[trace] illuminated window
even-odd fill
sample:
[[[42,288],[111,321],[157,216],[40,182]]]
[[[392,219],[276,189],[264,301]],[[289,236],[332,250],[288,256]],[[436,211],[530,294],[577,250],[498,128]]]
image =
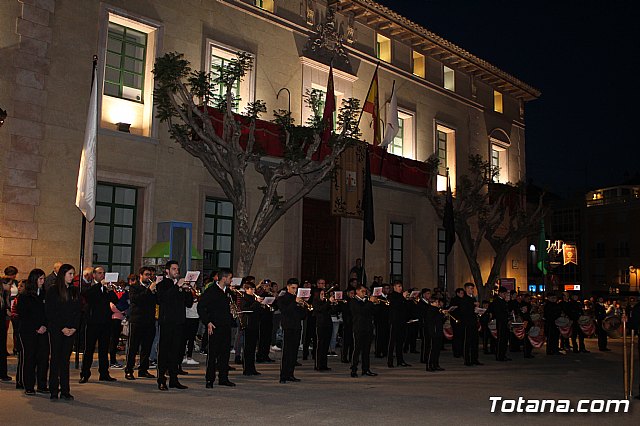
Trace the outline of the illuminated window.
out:
[[[412,54],[413,58],[413,74],[420,77],[424,78],[426,74],[425,73],[425,56],[415,51],[414,50]]]
[[[228,46],[209,40],[208,41],[209,48],[208,51],[207,69],[212,72],[212,77],[216,78],[216,67],[225,66],[237,57],[238,50]],[[246,74],[241,81],[237,81],[232,89],[232,93],[235,99],[240,99],[234,107],[234,111],[239,112],[243,112],[246,105],[254,100],[255,74],[255,63],[254,66]],[[226,94],[226,86],[223,84],[216,85],[213,95],[219,98],[223,98]]]
[[[500,183],[508,183],[508,149],[500,144],[491,144],[491,163],[492,167],[497,168],[498,172],[494,178],[494,181]]]
[[[455,190],[455,131],[452,129],[441,125],[437,125],[436,130],[436,135],[435,152],[439,161],[437,178],[437,191],[442,191],[446,190],[447,178],[447,168],[449,169],[449,173],[452,189]]]
[[[140,17],[139,21],[129,17],[123,17],[103,6],[108,17],[103,23],[100,57],[105,61],[102,76],[102,96],[100,106],[101,128],[115,131],[118,123],[127,123],[131,134],[142,136],[151,136],[153,127],[153,103],[152,98],[154,81],[152,71],[154,60],[159,55],[157,40],[160,24],[153,26],[150,19]]]
[[[376,47],[376,54],[377,58],[383,61],[390,63],[391,61],[391,40],[388,38],[380,34],[377,34]]]
[[[503,97],[502,93],[499,92],[494,90],[494,111],[501,113],[503,113]]]
[[[409,158],[414,158],[414,115],[399,110],[398,115],[399,130],[393,141],[389,144],[388,151],[392,154]]]
[[[270,12],[274,12],[274,0],[255,0],[255,5],[260,8],[266,10]]]
[[[451,91],[455,91],[455,73],[453,69],[446,67],[448,66],[443,66],[443,84],[444,88],[449,90]]]
[[[205,211],[203,241],[204,270],[214,271],[223,268],[232,268],[233,253],[234,211],[232,203],[228,201],[207,197],[205,201]]]
[[[145,33],[109,21],[108,28],[107,50],[105,68],[104,94],[118,97],[139,102],[143,102],[144,78],[147,37]]]

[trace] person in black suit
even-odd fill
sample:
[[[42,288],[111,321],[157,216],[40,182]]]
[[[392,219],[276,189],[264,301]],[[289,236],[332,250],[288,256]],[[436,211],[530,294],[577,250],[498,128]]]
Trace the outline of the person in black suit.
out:
[[[444,371],[439,364],[439,360],[443,337],[444,316],[442,312],[442,299],[429,300],[425,298],[425,292],[429,289],[423,289],[422,297],[418,305],[418,309],[424,336],[423,353],[421,357],[426,365],[426,371]]]
[[[91,371],[96,343],[98,344],[99,375],[99,381],[117,381],[109,373],[109,350],[111,327],[111,317],[112,313],[110,303],[116,304],[118,300],[117,295],[103,283],[105,272],[103,267],[96,267],[93,272],[94,279],[94,283],[84,294],[86,304],[86,322],[84,350],[81,373],[79,383],[87,383],[91,375]]]
[[[79,326],[81,311],[80,295],[78,289],[72,285],[75,272],[73,266],[64,263],[60,268],[54,285],[46,292],[45,305],[45,312],[48,323],[48,328],[50,339],[50,368],[49,387],[51,400],[57,400],[59,392],[61,398],[68,401],[75,398],[70,394],[69,377],[69,362],[75,338],[74,334],[77,332]]]
[[[28,276],[24,293],[19,295],[16,302],[16,308],[19,319],[18,340],[20,347],[19,354],[22,360],[23,382],[26,395],[35,395],[36,376],[39,393],[50,393],[47,384],[48,361],[49,355],[49,337],[47,332],[44,301],[44,287],[45,273],[40,269],[33,269]]]
[[[355,289],[352,287],[348,287],[343,294],[344,301],[339,304],[339,308],[343,322],[342,327],[341,363],[350,363],[354,347],[353,324],[353,318],[350,307],[350,302],[355,296]],[[374,312],[374,319],[375,317],[375,310]]]
[[[458,358],[463,357],[464,353],[464,339],[465,325],[462,321],[460,318],[459,321],[454,322],[451,324],[453,333],[452,348],[454,358]],[[458,288],[454,290],[455,296],[451,298],[450,302],[449,307],[460,307],[465,296],[465,290],[462,288]],[[458,314],[456,313],[456,318],[458,318]]]
[[[479,361],[478,356],[478,346],[479,342],[478,325],[478,319],[474,308],[479,307],[479,303],[475,300],[474,291],[475,285],[469,282],[464,284],[465,293],[459,301],[458,307],[455,313],[456,317],[459,321],[462,328],[463,336],[463,346],[464,364],[467,366],[482,365]]]
[[[374,352],[376,358],[386,358],[388,353],[390,325],[389,322],[389,309],[388,296],[390,292],[390,288],[389,284],[382,284],[382,294],[379,298],[380,302],[375,305],[374,312],[375,339]]]
[[[509,293],[507,289],[501,286],[498,291],[498,297],[495,298],[489,306],[488,310],[496,321],[497,340],[496,361],[511,361],[511,358],[506,357],[509,338],[509,314],[508,305]]]
[[[135,380],[133,373],[136,356],[140,347],[140,354],[138,374],[138,378],[156,378],[149,371],[149,360],[151,349],[156,332],[155,326],[156,296],[156,292],[157,282],[152,280],[153,271],[149,266],[144,266],[139,269],[138,279],[129,289],[130,306],[129,313],[129,338],[127,344],[125,375],[126,380]]]
[[[335,301],[333,295],[327,301],[324,288],[316,288],[313,292],[313,309],[312,314],[315,319],[316,336],[315,355],[315,364],[314,369],[317,371],[327,371],[331,369],[328,366],[328,354],[333,327],[332,316],[336,312]]]
[[[624,319],[629,321],[630,328],[635,331],[636,335],[639,336],[640,334],[640,301],[637,301],[634,306],[630,310],[628,317]],[[639,385],[638,395],[635,396],[635,399],[640,399],[640,387]],[[640,344],[638,344],[638,351],[640,355]],[[632,352],[631,357],[635,356]]]
[[[209,336],[206,367],[206,388],[212,388],[216,377],[216,370],[218,375],[218,384],[222,386],[236,386],[228,378],[232,323],[235,322],[231,308],[233,302],[229,290],[233,276],[229,269],[223,268],[218,273],[218,281],[205,290],[198,303],[198,314],[202,323],[205,324]]]
[[[558,303],[556,294],[551,293],[547,296],[544,308],[545,334],[547,337],[547,342],[546,355],[555,355],[560,353],[559,348],[560,332],[555,322],[562,314],[562,306]]]
[[[298,349],[300,342],[302,326],[302,321],[305,317],[308,311],[304,306],[304,300],[296,296],[298,288],[299,282],[297,278],[290,278],[287,282],[287,287],[286,292],[277,298],[281,314],[281,326],[284,332],[280,376],[280,383],[285,383],[289,381],[297,382],[301,380],[294,376],[294,372],[297,359]]]
[[[361,284],[356,286],[355,297],[349,301],[349,305],[353,321],[354,348],[351,361],[351,377],[357,378],[358,364],[362,358],[362,375],[373,376],[377,376],[377,373],[373,373],[370,369],[370,349],[373,331],[374,303],[379,302],[377,298],[373,297],[369,300],[367,298],[367,289],[365,285]]]
[[[273,323],[274,311],[278,309],[276,301],[274,301],[271,305],[260,310],[258,314],[259,318],[259,338],[257,348],[256,362],[261,363],[273,363],[276,361],[269,357],[273,327]],[[256,293],[260,297],[274,297],[273,293],[271,293],[271,280],[265,278],[258,286]]]
[[[11,279],[2,278],[0,285],[0,381],[10,381],[13,379],[8,375],[7,362],[7,328],[5,324],[8,318],[10,318],[10,305],[9,301],[11,286]]]
[[[576,292],[571,295],[571,300],[569,300],[567,304],[568,316],[573,323],[571,338],[572,342],[573,352],[576,353],[581,352],[586,353],[590,352],[585,348],[584,337],[585,337],[578,322],[579,318],[583,315],[583,306],[580,300],[580,294]]]
[[[261,303],[262,298],[259,298],[255,293],[256,288],[253,282],[249,281],[242,285],[245,291],[241,299],[241,303],[240,308],[243,312],[241,318],[241,325],[244,329],[243,350],[243,375],[248,376],[261,375],[256,369],[256,351],[259,334],[260,314],[264,310],[269,308]]]
[[[408,292],[403,290],[403,283],[399,280],[394,281],[393,292],[388,296],[389,304],[389,313],[390,333],[387,358],[387,363],[389,368],[394,368],[394,349],[398,366],[411,366],[403,360],[403,344],[406,336],[407,326],[407,320],[408,304],[406,299]]]
[[[186,308],[193,306],[193,298],[190,287],[184,283],[184,279],[178,279],[180,272],[178,262],[170,260],[165,267],[165,278],[157,286],[157,302],[159,306],[159,323],[160,335],[158,347],[158,376],[157,380],[159,390],[164,391],[168,390],[166,383],[166,373],[169,372],[169,387],[179,389],[187,389],[178,380],[179,367],[182,361],[182,350],[181,345],[183,341],[182,335],[186,318]]]

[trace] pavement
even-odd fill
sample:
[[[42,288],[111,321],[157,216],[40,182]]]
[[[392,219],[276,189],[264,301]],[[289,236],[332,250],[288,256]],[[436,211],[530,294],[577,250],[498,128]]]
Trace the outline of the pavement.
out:
[[[158,391],[155,379],[124,380],[123,370],[110,370],[119,381],[111,383],[98,382],[95,366],[89,383],[80,386],[78,369],[71,372],[71,393],[76,397],[74,402],[51,402],[45,394],[29,397],[15,389],[15,383],[0,383],[0,396],[3,423],[15,425],[34,424],[61,425],[91,424],[128,425],[189,424],[334,425],[422,425],[426,424],[469,425],[539,425],[541,421],[561,424],[600,425],[604,422],[613,422],[617,425],[637,425],[640,421],[640,400],[632,400],[627,413],[491,413],[491,396],[499,396],[505,399],[569,399],[574,407],[580,399],[598,400],[621,399],[623,395],[622,339],[610,341],[611,352],[598,352],[595,340],[587,339],[587,347],[592,353],[545,356],[541,350],[534,350],[535,359],[524,360],[521,353],[510,354],[514,361],[498,363],[492,355],[479,355],[485,366],[465,367],[460,359],[454,359],[450,350],[442,352],[441,365],[447,371],[427,373],[415,354],[407,354],[406,360],[412,367],[387,368],[385,360],[372,358],[372,369],[380,376],[351,378],[348,366],[335,357],[329,359],[330,372],[315,372],[312,361],[301,361],[304,366],[296,368],[296,376],[303,381],[296,383],[278,384],[278,364],[257,364],[262,376],[243,377],[240,368],[229,376],[238,386],[231,388],[215,385],[213,389],[204,388],[204,358],[198,354],[195,358],[203,362],[179,380],[190,388],[182,391],[171,389],[167,392]],[[634,396],[638,394],[638,362],[636,349]],[[15,357],[10,357],[10,375],[15,375]]]

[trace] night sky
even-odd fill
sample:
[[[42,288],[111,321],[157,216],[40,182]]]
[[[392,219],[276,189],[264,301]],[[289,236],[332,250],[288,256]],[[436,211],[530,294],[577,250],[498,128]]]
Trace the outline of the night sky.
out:
[[[557,194],[566,195],[622,182],[640,171],[640,152],[637,128],[640,123],[640,109],[635,102],[639,94],[640,16],[634,1],[604,0],[598,1],[548,0],[378,0],[379,2],[541,91],[542,97],[526,104],[527,174],[533,183]]]

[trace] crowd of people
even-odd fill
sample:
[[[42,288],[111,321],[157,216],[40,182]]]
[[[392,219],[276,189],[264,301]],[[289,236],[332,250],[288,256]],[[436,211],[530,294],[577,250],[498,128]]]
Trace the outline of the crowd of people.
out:
[[[460,358],[466,367],[481,366],[479,351],[495,355],[496,362],[510,361],[513,353],[521,352],[524,358],[533,358],[534,349],[546,347],[546,355],[588,353],[583,339],[597,335],[599,351],[607,351],[608,334],[618,332],[622,321],[629,321],[629,329],[639,330],[640,304],[630,297],[622,304],[601,299],[582,300],[580,293],[547,293],[543,298],[500,287],[486,300],[478,300],[476,288],[471,282],[456,290],[451,298],[439,288],[406,288],[399,279],[387,284],[375,276],[370,286],[364,286],[365,272],[354,267],[347,288],[318,279],[314,283],[291,278],[282,289],[268,278],[257,283],[254,276],[243,277],[236,287],[232,272],[226,268],[197,281],[184,281],[178,263],[170,260],[161,271],[146,265],[123,281],[107,282],[104,267],[87,267],[78,275],[73,265],[57,263],[48,277],[42,269],[32,269],[26,279],[17,280],[18,270],[10,265],[4,270],[0,311],[7,318],[7,327],[0,327],[0,380],[9,382],[6,345],[9,322],[13,328],[14,353],[18,358],[15,383],[27,395],[48,394],[52,400],[71,400],[69,367],[72,351],[82,355],[79,384],[87,383],[92,375],[94,356],[98,351],[98,381],[117,381],[112,372],[123,368],[125,380],[155,379],[159,390],[186,389],[178,377],[189,373],[182,367],[200,364],[192,356],[197,351],[206,355],[205,387],[234,386],[228,372],[241,365],[243,376],[259,375],[257,364],[275,362],[271,352],[281,352],[280,383],[301,381],[294,375],[300,350],[304,361],[312,356],[315,371],[330,371],[328,357],[335,356],[348,365],[351,377],[379,375],[371,370],[370,354],[386,360],[388,368],[410,367],[403,354],[416,353],[427,372],[441,372],[440,354],[449,340],[454,358]],[[118,353],[124,351],[124,364],[118,362]]]

